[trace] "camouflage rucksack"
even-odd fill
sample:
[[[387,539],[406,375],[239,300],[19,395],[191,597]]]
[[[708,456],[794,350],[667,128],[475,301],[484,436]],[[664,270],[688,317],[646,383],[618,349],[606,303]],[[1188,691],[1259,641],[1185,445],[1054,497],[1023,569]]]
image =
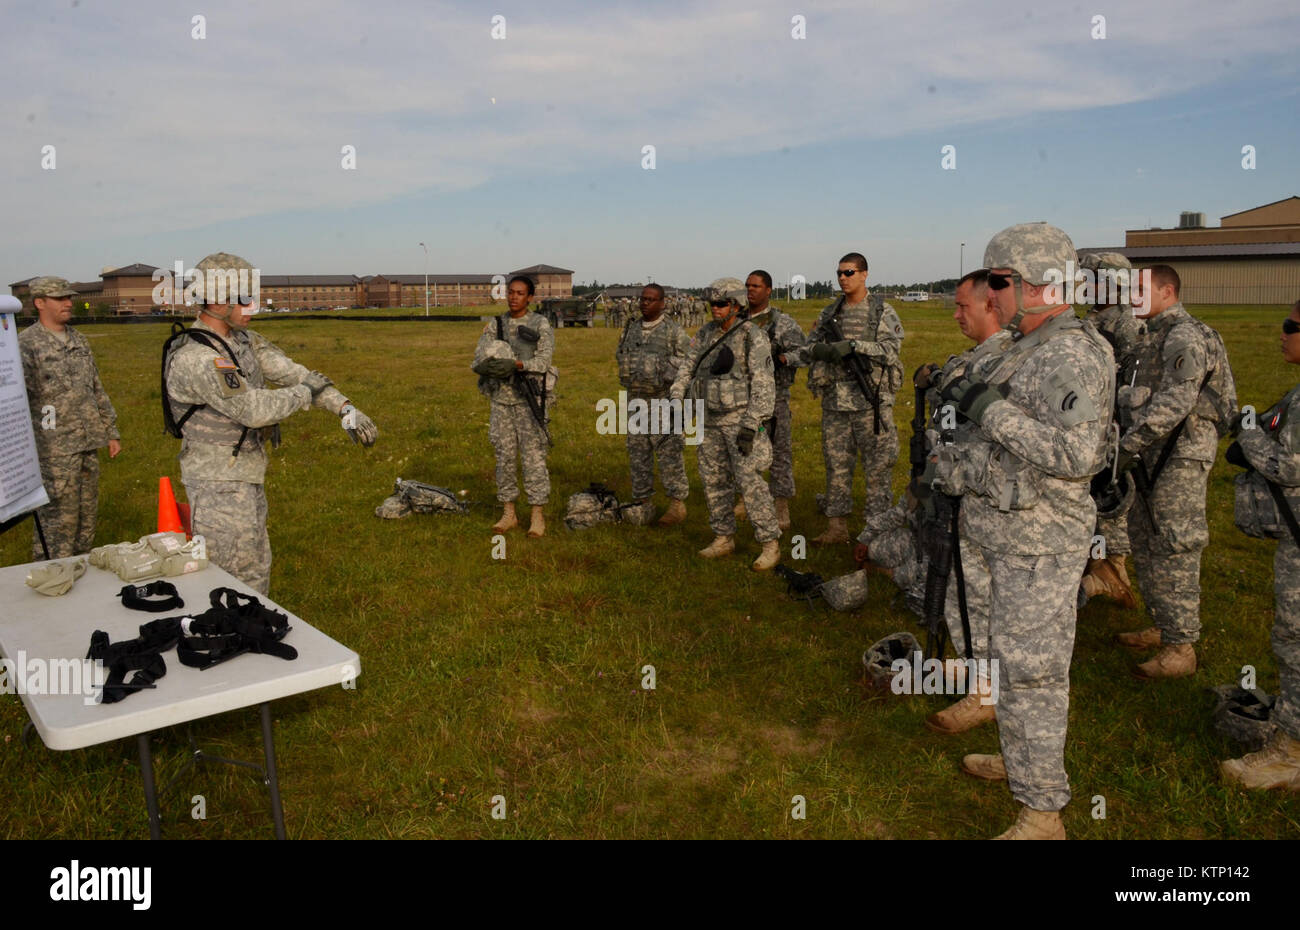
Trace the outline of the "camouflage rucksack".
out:
[[[566,526],[571,530],[586,529],[602,523],[616,523],[622,521],[623,509],[614,493],[601,483],[592,483],[586,490],[572,495],[569,499],[564,520]]]
[[[405,480],[398,478],[395,483],[394,494],[387,498],[375,511],[376,516],[385,519],[395,519],[407,516],[411,513],[467,513],[470,505],[458,500],[455,494],[448,489],[434,486],[416,481]]]
[[[1222,338],[1216,330],[1199,320],[1193,317],[1205,340],[1207,361],[1207,374],[1193,411],[1199,416],[1214,423],[1220,439],[1228,434],[1232,421],[1238,415],[1235,381]]]

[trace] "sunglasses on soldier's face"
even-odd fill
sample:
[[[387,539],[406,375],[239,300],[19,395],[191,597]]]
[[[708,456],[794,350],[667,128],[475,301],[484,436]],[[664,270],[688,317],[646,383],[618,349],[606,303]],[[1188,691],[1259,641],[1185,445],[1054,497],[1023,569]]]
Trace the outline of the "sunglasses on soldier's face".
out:
[[[1300,322],[1288,318],[1283,321],[1282,326],[1283,333],[1287,335],[1292,335],[1300,332]]]
[[[729,300],[715,300],[710,302],[710,305],[715,308],[724,308],[729,306],[730,302]]]
[[[837,277],[852,277],[859,271],[856,269],[837,269]]]
[[[988,287],[995,291],[1004,289],[1010,286],[1011,282],[1011,274],[999,274],[990,272],[988,276]]]

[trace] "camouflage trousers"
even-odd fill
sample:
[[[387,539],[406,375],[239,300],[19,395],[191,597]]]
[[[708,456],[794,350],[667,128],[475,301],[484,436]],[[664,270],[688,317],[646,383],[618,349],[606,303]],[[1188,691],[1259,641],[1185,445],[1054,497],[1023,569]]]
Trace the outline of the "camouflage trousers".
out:
[[[495,451],[497,499],[501,503],[517,501],[519,492],[516,476],[517,461],[521,461],[525,491],[530,505],[541,506],[549,502],[550,480],[547,465],[548,443],[526,403],[510,405],[493,402],[490,411],[489,438]]]
[[[97,452],[93,450],[73,454],[47,456],[40,464],[42,481],[51,502],[35,510],[50,553],[49,559],[65,558],[88,552],[93,548],[97,513],[99,466]],[[33,527],[32,561],[45,560],[39,536]]]
[[[963,586],[967,608],[967,618],[971,630],[972,654],[975,659],[989,658],[991,594],[991,578],[984,554],[980,547],[963,538],[960,547]],[[965,639],[961,618],[956,565],[950,573],[945,606],[945,620],[956,656],[960,658],[965,656]]]
[[[658,435],[646,434],[635,435],[629,432],[626,438],[633,498],[638,501],[652,498],[654,494],[654,463],[658,460],[661,482],[668,498],[685,500],[689,492],[689,487],[684,458],[684,436],[680,433],[671,433]]]
[[[780,538],[780,534],[771,493],[762,473],[771,463],[771,443],[765,429],[756,434],[750,456],[743,456],[736,445],[739,422],[715,423],[706,417],[702,440],[698,454],[699,471],[708,507],[710,527],[717,536],[735,536],[736,522],[734,512],[735,496],[738,491],[744,498],[748,517],[753,526],[756,540],[760,543]]]
[[[843,517],[851,514],[853,480],[859,455],[863,463],[866,495],[864,511],[866,518],[888,509],[892,502],[892,472],[899,453],[898,438],[891,407],[882,405],[880,414],[881,428],[879,435],[874,432],[874,416],[870,409],[862,411],[837,411],[823,408],[822,445],[826,471],[826,493],[823,510],[827,517]]]
[[[1102,536],[1105,541],[1107,556],[1128,555],[1132,553],[1128,529],[1128,517],[1127,512],[1111,519],[1097,518],[1096,534]],[[1135,502],[1135,506],[1142,506],[1140,502]]]
[[[1209,539],[1206,517],[1206,495],[1210,463],[1172,458],[1160,475],[1150,498],[1150,513],[1139,494],[1129,513],[1129,531],[1138,582],[1153,623],[1161,631],[1164,644],[1196,643],[1200,637],[1200,559]]]
[[[971,544],[963,549],[964,563],[974,564],[977,548],[989,573],[989,651],[991,661],[996,662],[1000,693],[997,709],[997,723],[1002,754],[1013,798],[1038,811],[1060,811],[1071,799],[1064,760],[1069,698],[1069,666],[1074,645],[1078,580],[1086,562],[1089,550],[1036,556],[1001,553]]]
[[[268,595],[272,554],[267,528],[267,502],[263,485],[236,481],[189,480],[184,484],[190,506],[193,535],[204,535],[209,558],[212,562],[262,595]]]
[[[1283,731],[1294,739],[1300,739],[1300,553],[1292,539],[1284,538],[1278,542],[1274,560],[1275,586],[1275,613],[1272,630],[1271,641],[1279,672],[1279,694],[1270,718]]]
[[[770,490],[774,498],[793,499],[796,495],[793,466],[792,419],[789,388],[778,387],[775,400],[773,432],[770,438],[772,443],[772,460],[770,468]]]

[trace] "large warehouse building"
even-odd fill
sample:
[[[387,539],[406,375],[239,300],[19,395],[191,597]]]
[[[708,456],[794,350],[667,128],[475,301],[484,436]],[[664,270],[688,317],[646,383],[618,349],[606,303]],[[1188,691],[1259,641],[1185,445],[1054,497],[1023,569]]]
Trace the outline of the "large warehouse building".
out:
[[[1266,304],[1289,305],[1300,299],[1300,195],[1222,217],[1219,227],[1206,227],[1204,213],[1183,213],[1177,228],[1128,230],[1124,247],[1082,249],[1081,252],[1120,251],[1137,267],[1163,263],[1174,267],[1182,281],[1181,300],[1187,304]]]

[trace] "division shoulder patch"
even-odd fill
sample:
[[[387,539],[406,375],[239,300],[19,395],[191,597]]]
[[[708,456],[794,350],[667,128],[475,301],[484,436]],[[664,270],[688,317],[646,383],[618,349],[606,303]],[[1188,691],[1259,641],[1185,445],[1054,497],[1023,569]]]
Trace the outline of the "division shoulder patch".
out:
[[[240,377],[237,364],[223,357],[218,356],[214,361],[214,366],[221,379],[220,385],[223,396],[229,397],[244,391],[246,386]]]

